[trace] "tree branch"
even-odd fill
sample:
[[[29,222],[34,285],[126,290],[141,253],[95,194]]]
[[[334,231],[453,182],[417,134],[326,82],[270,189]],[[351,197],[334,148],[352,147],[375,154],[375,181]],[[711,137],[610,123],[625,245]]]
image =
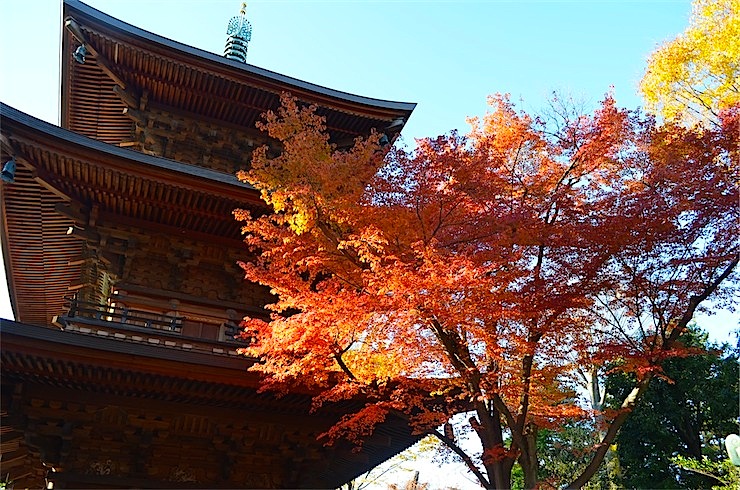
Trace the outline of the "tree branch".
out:
[[[622,410],[612,422],[598,447],[595,454],[588,465],[581,474],[571,483],[566,488],[566,490],[576,490],[582,488],[594,475],[597,471],[615,438],[619,430],[631,412],[634,406],[647,388],[652,375],[648,375],[643,378],[624,400],[621,406]]]
[[[436,437],[461,458],[471,472],[473,472],[480,482],[485,488],[493,488],[487,477],[479,470],[472,460],[455,442],[455,441],[447,437],[435,429],[427,432],[427,434],[433,435]]]
[[[591,479],[598,469],[621,427],[638,401],[644,393],[653,375],[648,374],[641,380],[625,399],[621,406],[622,410],[610,425],[595,454],[589,464],[584,470],[566,489],[571,490],[580,489]],[[699,304],[708,298],[731,273],[740,261],[740,255],[737,255],[725,268],[721,274],[713,281],[698,295],[692,297],[686,310],[676,326],[671,333],[666,344],[661,347],[666,350],[675,342],[691,320]]]
[[[342,354],[341,353],[337,353],[333,356],[336,361],[343,372],[353,381],[357,379],[345,363],[342,358]]]
[[[697,307],[713,293],[725,279],[729,276],[740,261],[740,254],[738,254],[727,266],[719,276],[712,282],[698,295],[692,297],[686,310],[681,319],[671,333],[668,339],[668,347],[675,341],[685,329],[693,317]]]

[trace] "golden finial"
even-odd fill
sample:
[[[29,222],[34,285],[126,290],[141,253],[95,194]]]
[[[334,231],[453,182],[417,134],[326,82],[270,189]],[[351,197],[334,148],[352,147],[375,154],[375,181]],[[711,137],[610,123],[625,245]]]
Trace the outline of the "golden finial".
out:
[[[246,9],[247,3],[245,2],[244,1],[241,5],[240,13],[242,16],[246,15]]]

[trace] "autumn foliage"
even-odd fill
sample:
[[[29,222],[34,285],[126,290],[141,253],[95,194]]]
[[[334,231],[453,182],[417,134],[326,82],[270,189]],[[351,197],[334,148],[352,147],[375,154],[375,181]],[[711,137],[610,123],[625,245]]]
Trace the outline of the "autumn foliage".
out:
[[[603,444],[594,447],[594,470],[632,405],[666,357],[683,354],[675,343],[696,311],[710,297],[719,304],[730,302],[738,259],[737,224],[738,107],[722,114],[722,125],[702,131],[675,126],[656,127],[652,120],[618,108],[609,96],[592,116],[544,120],[518,111],[505,96],[491,96],[489,113],[472,121],[469,135],[452,134],[418,141],[414,151],[379,146],[380,134],[358,139],[350,150],[337,150],[329,141],[322,118],[287,95],[279,112],[267,114],[262,128],[282,144],[282,153],[272,159],[265,148],[255,151],[251,169],[239,176],[256,187],[273,212],[258,216],[236,211],[254,259],[242,264],[247,279],[270,287],[275,296],[270,323],[248,318],[243,327],[256,341],[247,352],[265,360],[253,369],[263,372],[266,389],[289,390],[297,386],[315,389],[317,404],[351,397],[367,404],[324,434],[328,442],[344,436],[358,443],[391,413],[405,417],[421,433],[434,433],[459,455],[487,488],[509,488],[513,462],[521,463],[527,487],[537,486],[536,434],[540,427],[557,427],[564,419],[598,417],[603,423]],[[621,410],[598,414],[586,409],[574,387],[576,367],[608,365],[637,374],[638,383]],[[482,444],[482,453],[466,454],[451,431],[437,430],[462,409],[469,411],[469,425]],[[577,486],[589,478],[590,466],[571,484]]]
[[[740,22],[740,0],[693,0],[690,26],[677,37],[661,45],[650,57],[645,74],[640,84],[640,88],[649,109],[669,120],[691,125],[700,122],[720,124],[720,112],[740,103]]]

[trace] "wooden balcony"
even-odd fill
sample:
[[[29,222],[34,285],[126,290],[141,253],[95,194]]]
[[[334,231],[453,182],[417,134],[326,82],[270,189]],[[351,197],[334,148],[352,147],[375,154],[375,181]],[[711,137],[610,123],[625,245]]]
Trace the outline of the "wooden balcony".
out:
[[[249,342],[237,337],[240,331],[237,324],[227,320],[219,325],[207,323],[176,314],[161,314],[114,305],[102,305],[89,303],[67,297],[67,313],[56,318],[54,323],[66,331],[113,338],[128,342],[135,342],[177,349],[205,352],[221,355],[239,355],[237,349],[248,346]]]

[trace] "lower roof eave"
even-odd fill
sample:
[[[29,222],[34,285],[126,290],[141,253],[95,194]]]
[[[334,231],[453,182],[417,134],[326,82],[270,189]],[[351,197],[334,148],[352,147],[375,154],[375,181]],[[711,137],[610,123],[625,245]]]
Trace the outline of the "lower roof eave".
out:
[[[227,356],[169,348],[163,346],[121,341],[117,339],[105,336],[89,335],[65,331],[61,329],[37,326],[0,318],[0,343],[3,352],[27,353],[33,355],[44,355],[52,359],[75,361],[106,367],[126,368],[147,371],[156,374],[201,378],[205,381],[216,381],[258,388],[258,374],[246,372],[256,361],[252,358]]]

